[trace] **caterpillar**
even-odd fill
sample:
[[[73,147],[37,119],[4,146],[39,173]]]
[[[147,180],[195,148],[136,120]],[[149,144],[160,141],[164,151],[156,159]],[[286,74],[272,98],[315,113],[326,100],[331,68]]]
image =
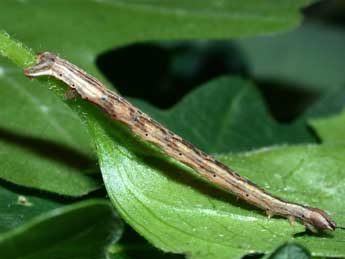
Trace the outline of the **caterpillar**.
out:
[[[75,91],[83,98],[99,106],[113,119],[121,122],[130,128],[133,133],[144,140],[152,143],[160,148],[164,153],[182,163],[193,169],[199,174],[213,183],[226,190],[231,192],[241,199],[266,211],[268,217],[275,215],[282,216],[288,218],[290,222],[296,219],[304,224],[307,228],[313,232],[317,232],[320,230],[329,230],[334,231],[336,228],[336,224],[324,210],[286,201],[269,193],[233,170],[197,148],[193,145],[179,136],[175,134],[156,121],[116,93],[108,89],[99,81],[78,67],[50,52],[45,52],[38,55],[36,64],[24,70],[25,75],[30,78],[41,76],[52,76],[57,79],[62,81]]]

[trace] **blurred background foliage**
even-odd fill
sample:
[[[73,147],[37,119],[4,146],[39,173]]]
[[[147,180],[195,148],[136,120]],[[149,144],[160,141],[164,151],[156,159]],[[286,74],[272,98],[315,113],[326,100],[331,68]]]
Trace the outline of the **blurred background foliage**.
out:
[[[344,84],[344,69],[345,57],[344,46],[345,40],[344,27],[345,20],[344,16],[345,4],[342,0],[333,0],[329,1],[321,1],[303,9],[303,22],[299,27],[291,31],[267,36],[261,36],[236,40],[164,42],[152,42],[127,46],[104,53],[98,57],[97,64],[100,69],[110,81],[114,83],[122,94],[143,99],[160,108],[167,109],[176,103],[193,88],[215,77],[228,74],[241,76],[252,79],[259,87],[274,117],[280,122],[288,122],[293,120],[324,93]],[[142,82],[147,82],[151,86],[150,91],[142,87]],[[134,70],[137,77],[131,76]],[[120,73],[113,73],[114,69]],[[132,59],[137,59],[133,64]]]

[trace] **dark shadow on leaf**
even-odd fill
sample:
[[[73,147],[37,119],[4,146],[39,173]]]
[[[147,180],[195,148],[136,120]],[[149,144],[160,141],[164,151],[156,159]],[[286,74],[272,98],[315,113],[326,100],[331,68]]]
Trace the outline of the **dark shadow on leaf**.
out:
[[[295,238],[302,237],[306,237],[310,236],[326,238],[334,238],[334,235],[331,233],[327,231],[321,231],[317,233],[314,233],[308,230],[306,230],[306,231],[294,234],[293,237]]]
[[[28,136],[21,135],[2,128],[0,128],[0,140],[7,143],[29,151],[35,154],[39,157],[45,159],[51,160],[68,165],[69,167],[77,169],[77,170],[86,172],[90,171],[90,168],[95,168],[95,170],[99,170],[94,167],[95,161],[83,154],[73,149],[63,145],[46,140],[41,139]]]
[[[71,197],[67,196],[65,197],[58,194],[51,193],[37,189],[29,188],[17,185],[13,183],[11,183],[2,179],[0,179],[0,188],[4,188],[14,193],[21,195],[33,197],[49,199],[50,200],[61,203],[66,205],[76,201],[80,201],[82,199],[80,198]]]
[[[243,201],[236,198],[236,196],[224,190],[202,178],[193,173],[188,170],[178,166],[172,161],[153,156],[145,156],[141,155],[137,158],[142,161],[150,167],[154,169],[164,173],[171,181],[177,182],[184,185],[189,186],[196,190],[202,194],[224,202],[230,203],[234,206],[239,207],[243,209],[252,211],[255,210],[261,213],[261,211],[255,207]]]
[[[158,148],[147,142],[144,142],[134,136],[130,132],[124,125],[117,122],[108,120],[103,114],[103,118],[99,117],[99,121],[108,134],[114,141],[120,145],[122,145],[131,150],[137,160],[141,161],[147,165],[147,166],[155,169],[162,173],[172,181],[191,187],[204,195],[211,197],[218,200],[232,204],[232,205],[247,210],[256,211],[262,215],[262,211],[252,205],[240,200],[237,200],[236,196],[216,186],[187,169],[185,169],[181,166],[178,166],[176,162],[166,157]]]
[[[4,188],[14,193],[21,195],[40,198],[47,199],[66,205],[76,202],[88,199],[97,198],[104,198],[108,195],[107,194],[104,188],[99,189],[87,194],[80,197],[64,196],[60,194],[48,192],[43,190],[26,187],[14,184],[3,179],[0,179],[0,188]]]
[[[310,133],[312,135],[313,135],[316,141],[316,143],[321,144],[323,142],[319,135],[317,133],[316,129],[309,125],[306,125],[307,129]]]
[[[243,257],[242,259],[258,259],[263,257],[265,255],[262,253],[252,253],[254,254],[249,254]]]

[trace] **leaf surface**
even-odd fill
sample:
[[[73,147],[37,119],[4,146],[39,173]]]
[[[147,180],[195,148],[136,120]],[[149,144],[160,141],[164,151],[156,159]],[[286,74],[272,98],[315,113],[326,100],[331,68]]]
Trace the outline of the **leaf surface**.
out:
[[[345,113],[344,111],[342,112],[329,117],[311,119],[310,122],[311,126],[315,129],[318,135],[322,140],[323,142],[332,143],[340,143],[345,141]]]
[[[11,230],[25,223],[34,217],[50,210],[52,210],[62,206],[69,202],[64,202],[44,196],[45,195],[40,196],[36,193],[29,193],[27,189],[20,188],[2,181],[0,183],[0,236],[6,232]]]
[[[88,174],[98,170],[94,168],[94,154],[91,148],[90,139],[79,117],[57,97],[51,94],[48,88],[42,87],[40,83],[36,81],[29,82],[24,76],[22,71],[1,58],[0,63],[0,95],[2,99],[2,108],[0,112],[0,178],[24,186],[71,196],[79,196],[84,195],[96,189],[100,188],[101,184],[100,180]],[[28,62],[30,55],[22,51],[22,46],[10,40],[6,34],[0,32],[1,41],[0,46],[3,51],[15,50],[23,55],[15,61],[23,65]]]
[[[166,39],[226,38],[262,34],[285,30],[297,26],[301,19],[300,9],[313,1],[309,0],[295,0],[263,1],[259,6],[255,0],[239,1],[207,1],[203,0],[196,2],[191,0],[185,1],[178,0],[168,1],[139,1],[107,0],[99,1],[89,0],[83,1],[53,0],[48,2],[2,1],[0,7],[3,14],[0,18],[0,23],[9,33],[19,35],[20,40],[30,44],[34,48],[38,50],[49,50],[57,52],[61,52],[70,57],[84,57],[80,60],[86,61],[94,58],[96,53],[127,43],[151,40]],[[20,18],[22,22],[13,23],[13,14]],[[28,30],[35,27],[35,30]]]
[[[209,82],[190,93],[180,102],[171,109],[166,111],[159,110],[142,101],[132,100],[141,108],[163,124],[207,153],[224,153],[231,152],[246,151],[266,146],[288,143],[301,143],[312,142],[315,140],[308,131],[305,126],[305,122],[300,120],[289,125],[283,125],[276,122],[267,111],[261,96],[252,83],[243,79],[234,77],[223,77]]]
[[[308,234],[301,234],[304,228],[298,224],[292,228],[285,219],[275,218],[270,220],[260,211],[242,202],[237,201],[232,195],[218,189],[200,179],[190,170],[162,156],[157,155],[155,150],[148,151],[146,146],[119,127],[114,127],[112,123],[94,121],[92,135],[96,141],[104,181],[111,199],[125,220],[141,234],[156,246],[168,252],[184,253],[196,258],[239,258],[245,254],[252,252],[263,253],[268,252],[284,242],[296,240],[311,250],[314,255],[323,256],[340,256],[344,254],[343,234],[340,229],[326,237],[315,237]],[[217,157],[223,162],[277,196],[286,198],[287,200],[322,208],[329,212],[339,225],[344,224],[345,219],[342,215],[344,207],[340,206],[344,188],[344,183],[340,181],[345,173],[344,166],[345,145],[310,145],[280,146],[242,154],[225,154]],[[191,124],[197,132],[199,127],[203,126],[200,132],[205,132],[206,124],[194,123],[186,124],[186,133]],[[266,116],[255,114],[248,115],[247,121],[264,120]],[[245,138],[251,134],[239,130],[240,137]],[[243,102],[241,108],[245,112],[249,102]],[[239,79],[238,83],[244,88],[249,86]],[[220,90],[218,98],[226,98],[224,92]],[[172,116],[168,117],[178,125],[180,121]],[[202,98],[195,98],[195,102],[203,103]],[[208,116],[212,116],[212,110],[208,109]],[[282,129],[273,134],[278,136]],[[228,82],[223,79],[217,83]],[[213,100],[222,103],[213,96]],[[269,122],[266,127],[272,126]],[[290,126],[291,133],[294,128]]]
[[[0,247],[1,255],[5,258],[23,258],[27,259],[50,258],[54,258],[57,256],[60,258],[106,258],[106,253],[104,249],[111,241],[115,242],[120,238],[123,228],[122,222],[115,216],[108,202],[101,200],[89,200],[82,202],[73,204],[50,211],[34,218],[26,224],[13,230],[0,237]]]
[[[196,6],[194,1],[171,1],[167,2],[153,1],[90,1],[65,1],[34,2],[20,1],[1,1],[0,6],[1,11],[0,22],[7,31],[27,43],[37,51],[51,51],[62,54],[73,62],[80,65],[96,76],[101,76],[94,63],[96,55],[113,47],[133,42],[162,39],[201,38],[224,38],[275,32],[297,26],[300,20],[299,8],[312,1],[302,0],[262,3],[259,7],[252,0],[248,2],[238,1],[229,3],[221,1],[212,2],[200,1]],[[83,174],[90,169],[92,154],[88,137],[77,117],[46,90],[38,87],[36,82],[29,84],[20,71],[15,69],[5,61],[0,62],[0,95],[4,101],[3,108],[0,112],[1,162],[1,178],[18,184],[71,196],[80,196],[100,187],[98,181]],[[21,44],[12,43],[3,32],[0,38],[0,53],[11,58],[14,62],[23,67],[33,63],[32,53]],[[20,22],[13,22],[14,15],[20,18]],[[21,146],[17,141],[25,142]],[[98,36],[102,34],[102,41]]]

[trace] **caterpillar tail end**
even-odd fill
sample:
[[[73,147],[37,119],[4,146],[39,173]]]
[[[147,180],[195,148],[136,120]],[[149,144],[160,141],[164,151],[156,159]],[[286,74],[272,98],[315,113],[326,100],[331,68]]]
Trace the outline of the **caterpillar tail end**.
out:
[[[320,231],[318,230],[327,230],[334,231],[336,228],[336,224],[325,211],[322,210],[317,208],[308,207],[308,208],[310,212],[308,216],[304,221],[304,222],[306,226],[311,232],[316,233]]]

